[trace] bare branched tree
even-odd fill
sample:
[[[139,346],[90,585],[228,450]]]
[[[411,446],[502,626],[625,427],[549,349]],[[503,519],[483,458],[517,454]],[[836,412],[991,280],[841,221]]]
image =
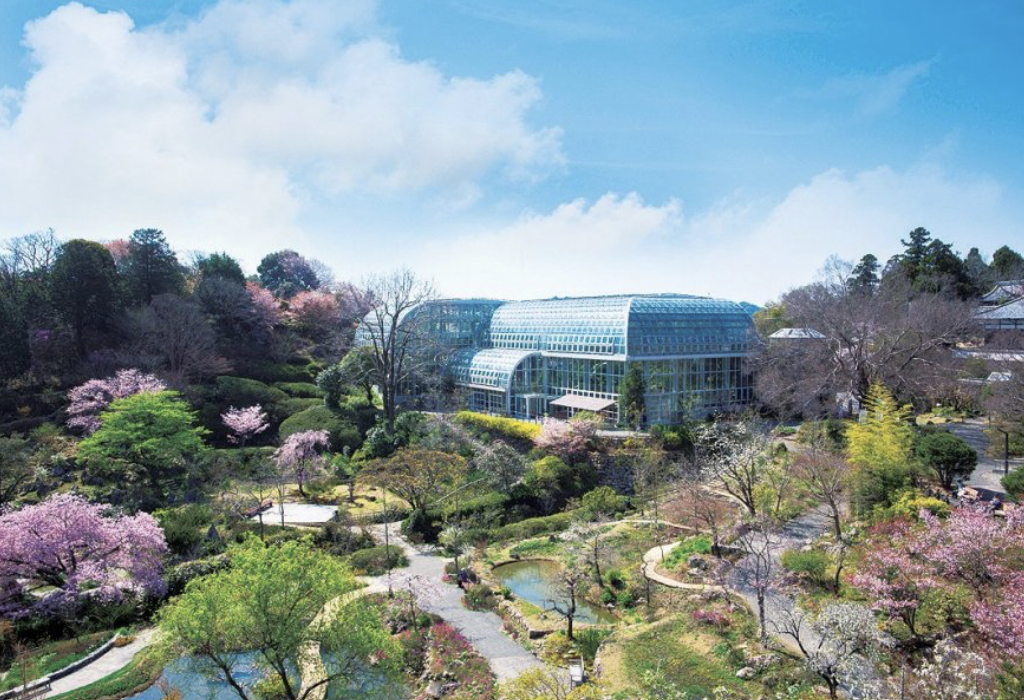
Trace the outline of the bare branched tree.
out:
[[[172,294],[161,294],[154,297],[149,305],[132,314],[136,350],[158,360],[161,369],[165,369],[171,376],[186,380],[222,374],[230,370],[230,365],[218,352],[215,333],[208,319],[198,305]]]
[[[883,383],[905,398],[918,401],[940,391],[955,379],[954,358],[950,350],[958,342],[976,335],[975,308],[971,303],[941,295],[914,292],[910,284],[897,273],[887,276],[883,284],[871,292],[851,286],[852,267],[847,263],[834,258],[828,262],[819,281],[786,293],[781,302],[793,326],[812,329],[824,337],[768,341],[750,358],[756,374],[758,394],[765,403],[782,415],[828,413],[839,394],[848,394],[862,400],[873,382]]]
[[[831,514],[834,534],[837,540],[841,539],[843,534],[842,528],[843,512],[849,467],[844,457],[815,445],[805,452],[798,454],[794,461],[795,470],[812,492],[827,505]]]
[[[756,598],[760,638],[763,648],[768,646],[768,630],[766,606],[768,598],[776,577],[776,555],[781,542],[771,519],[762,514],[749,522],[750,530],[736,541],[745,555],[737,565],[736,572],[742,583],[753,590]]]
[[[385,420],[388,430],[393,432],[400,388],[412,380],[417,370],[433,359],[424,347],[429,329],[423,320],[410,313],[415,307],[436,297],[432,284],[418,278],[410,270],[400,270],[389,274],[369,277],[364,286],[366,298],[375,300],[375,304],[364,318],[360,330],[363,341],[371,348],[375,377],[383,398]]]

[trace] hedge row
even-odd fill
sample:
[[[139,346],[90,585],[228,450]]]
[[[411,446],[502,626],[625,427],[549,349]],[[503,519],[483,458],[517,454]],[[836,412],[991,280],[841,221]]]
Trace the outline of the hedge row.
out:
[[[459,423],[491,432],[495,432],[515,439],[532,441],[541,433],[541,425],[505,417],[494,416],[470,411],[460,411],[455,415],[454,420]]]
[[[552,515],[527,519],[490,530],[489,539],[494,542],[516,539],[526,539],[566,529],[582,516],[578,509],[559,513]]]

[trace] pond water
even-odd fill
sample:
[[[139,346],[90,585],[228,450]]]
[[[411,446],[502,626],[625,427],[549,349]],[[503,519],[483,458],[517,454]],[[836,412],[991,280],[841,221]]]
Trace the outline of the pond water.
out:
[[[190,659],[179,659],[166,666],[162,677],[170,687],[180,690],[184,699],[191,700],[239,700],[237,693],[225,682],[209,678],[201,672]],[[357,698],[371,698],[375,700],[403,700],[411,696],[408,691],[401,683],[389,681],[368,669],[346,688],[331,688],[326,700],[353,700]],[[241,654],[239,662],[235,667],[237,680],[247,688],[259,680],[262,674],[255,662],[255,654]],[[125,700],[163,700],[165,694],[156,683],[149,688]]]
[[[564,606],[566,598],[559,580],[561,566],[558,562],[546,560],[527,560],[500,565],[493,569],[493,574],[501,584],[508,587],[514,595],[541,608],[547,609],[552,607],[551,601],[557,601],[560,607]],[[601,607],[577,599],[577,608],[575,621],[591,624],[611,624],[617,621],[616,617]]]

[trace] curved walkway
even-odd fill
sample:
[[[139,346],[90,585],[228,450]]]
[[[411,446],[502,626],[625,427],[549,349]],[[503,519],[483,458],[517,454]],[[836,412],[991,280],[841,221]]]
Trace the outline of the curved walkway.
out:
[[[674,549],[679,546],[680,540],[670,543],[656,546],[647,551],[643,556],[642,574],[648,579],[666,587],[684,590],[700,591],[709,590],[722,590],[721,586],[713,584],[685,583],[660,573],[656,570],[659,563]]]
[[[151,628],[139,632],[132,642],[122,647],[114,647],[90,664],[52,683],[50,691],[39,697],[50,698],[86,686],[122,669],[130,663],[138,653],[151,644],[155,635],[155,629]]]
[[[440,583],[447,559],[421,551],[410,544],[400,533],[400,523],[391,523],[389,537],[392,544],[399,546],[404,550],[409,560],[409,566],[401,571],[409,576],[419,576],[438,585],[427,594],[423,591],[413,591],[421,608],[439,616],[462,634],[482,657],[486,658],[499,681],[504,681],[515,678],[527,670],[545,666],[542,662],[503,632],[503,621],[496,613],[472,611],[462,605],[463,591],[456,586]],[[384,576],[367,579],[369,591],[386,592],[388,587]],[[383,541],[383,525],[377,525],[371,529],[379,541]]]

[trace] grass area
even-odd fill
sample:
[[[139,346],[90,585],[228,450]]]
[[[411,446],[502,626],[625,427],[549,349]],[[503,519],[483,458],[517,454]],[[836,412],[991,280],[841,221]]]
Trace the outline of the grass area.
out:
[[[526,558],[547,555],[554,555],[559,553],[562,545],[559,541],[551,541],[548,537],[538,539],[528,540],[511,547],[508,551],[509,556],[513,558],[519,557]]]
[[[7,674],[0,682],[0,691],[8,690],[45,676],[81,659],[110,639],[114,634],[110,630],[81,635],[78,639],[71,639],[49,642],[28,650],[26,656],[22,659],[15,661]]]
[[[687,564],[687,560],[693,555],[698,554],[703,555],[710,554],[712,550],[712,543],[710,537],[703,535],[688,537],[680,541],[680,544],[673,548],[663,560],[662,565],[664,569],[675,571],[684,568]]]
[[[693,624],[683,614],[653,624],[643,626],[615,641],[603,663],[603,671],[615,690],[624,690],[637,687],[647,672],[661,672],[667,680],[694,699],[710,697],[715,688],[722,686],[736,690],[745,683],[736,678],[734,667],[715,654],[721,640],[711,635],[693,631]]]
[[[152,685],[161,675],[162,665],[144,650],[137,655],[128,665],[116,672],[87,686],[56,696],[54,700],[117,700],[137,693]]]

